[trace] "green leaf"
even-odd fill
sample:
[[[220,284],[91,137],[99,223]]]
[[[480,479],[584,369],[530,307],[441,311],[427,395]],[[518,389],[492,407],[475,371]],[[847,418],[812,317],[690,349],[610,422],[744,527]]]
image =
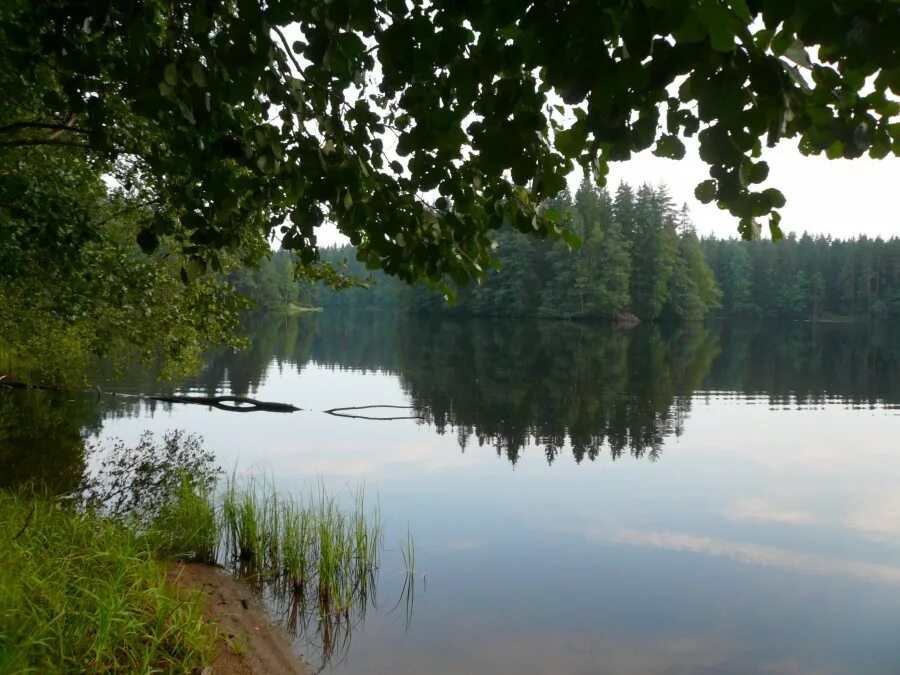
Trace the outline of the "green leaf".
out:
[[[555,208],[548,209],[542,214],[545,219],[552,223],[556,224],[560,223],[562,218],[562,214],[559,209]]]
[[[768,50],[772,41],[773,33],[771,30],[766,29],[762,29],[754,34],[753,39],[757,48],[764,52]]]
[[[775,188],[768,188],[761,193],[774,208],[781,208],[785,206],[786,200],[781,191]]]
[[[353,205],[353,199],[349,191],[345,195],[343,202],[343,205],[346,210],[350,210]]]
[[[137,242],[142,251],[148,255],[154,252],[158,247],[159,242],[157,234],[149,229],[141,229],[137,235]]]
[[[571,230],[567,228],[563,228],[561,234],[563,239],[569,247],[573,250],[577,250],[581,248],[582,242],[580,238]]]
[[[177,86],[178,82],[178,74],[177,65],[174,63],[170,63],[165,67],[164,74],[164,79],[165,83],[171,87]]]
[[[717,192],[717,184],[715,180],[710,179],[704,181],[697,185],[694,192],[695,197],[702,203],[707,204],[711,202],[715,199]]]
[[[838,159],[842,157],[844,153],[844,143],[840,140],[835,140],[830,144],[826,150],[826,157],[829,159]]]
[[[686,151],[683,142],[677,136],[671,135],[663,135],[657,142],[656,147],[652,153],[657,156],[678,160],[682,159],[685,155]]]
[[[373,252],[369,252],[366,257],[365,262],[365,267],[370,270],[380,269],[381,265],[380,260],[377,254]]]
[[[573,158],[579,155],[584,148],[587,137],[587,126],[579,120],[569,129],[558,132],[555,137],[555,147],[562,155],[568,158]]]
[[[735,40],[737,33],[744,25],[734,10],[719,2],[702,2],[696,9],[697,14],[705,25],[709,33],[710,42],[714,50],[721,52],[731,52],[735,50]]]
[[[778,56],[784,55],[787,50],[794,44],[795,38],[794,33],[785,29],[776,33],[771,42],[771,49],[774,54]]]
[[[402,133],[398,140],[396,148],[397,153],[401,156],[409,156],[414,150],[414,143],[412,135],[408,133]]]
[[[754,163],[749,160],[744,160],[741,165],[740,170],[741,185],[746,186],[764,182],[768,176],[769,172],[769,167],[767,163],[762,161]]]
[[[202,65],[198,62],[194,62],[191,67],[192,78],[196,85],[204,89],[207,85],[206,73]]]
[[[774,242],[784,238],[784,234],[780,227],[781,217],[780,213],[774,212],[770,215],[769,222],[769,231]]]

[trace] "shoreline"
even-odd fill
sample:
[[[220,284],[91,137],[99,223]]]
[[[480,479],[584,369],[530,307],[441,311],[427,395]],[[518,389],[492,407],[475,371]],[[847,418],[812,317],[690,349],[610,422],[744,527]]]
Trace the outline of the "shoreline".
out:
[[[203,617],[215,627],[217,634],[215,654],[208,671],[217,675],[263,675],[269,673],[284,673],[288,675],[309,675],[311,670],[302,657],[295,653],[287,635],[270,616],[248,587],[221,568],[209,565],[178,561],[167,564],[167,578],[174,588],[186,595],[195,592],[201,597]]]

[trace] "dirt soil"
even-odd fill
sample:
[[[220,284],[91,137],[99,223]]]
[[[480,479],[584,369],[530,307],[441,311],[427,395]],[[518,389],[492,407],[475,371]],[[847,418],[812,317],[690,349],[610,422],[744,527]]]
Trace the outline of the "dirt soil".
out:
[[[168,570],[170,580],[179,588],[200,590],[206,599],[205,616],[217,625],[220,637],[214,662],[210,668],[204,670],[203,675],[260,675],[274,673],[290,675],[309,675],[311,671],[299,656],[295,654],[286,635],[267,615],[265,610],[248,589],[222,570],[207,565],[172,563]]]

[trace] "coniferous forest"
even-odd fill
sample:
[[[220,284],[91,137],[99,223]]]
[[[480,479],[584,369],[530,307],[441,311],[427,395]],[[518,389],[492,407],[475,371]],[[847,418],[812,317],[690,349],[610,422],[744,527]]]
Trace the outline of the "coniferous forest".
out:
[[[633,320],[695,320],[714,314],[739,317],[809,319],[900,319],[900,238],[835,240],[824,236],[791,235],[779,241],[699,238],[685,206],[678,209],[665,186],[643,185],[637,189],[623,183],[614,192],[599,190],[586,180],[573,195],[566,192],[545,206],[560,213],[582,244],[574,249],[564,240],[541,240],[524,236],[509,228],[496,233],[495,244],[499,265],[482,284],[461,287],[456,303],[448,304],[445,298],[425,285],[410,286],[382,274],[369,272],[350,244],[323,249],[322,258],[357,279],[368,279],[367,288],[354,288],[338,292],[292,283],[290,255],[281,251],[257,271],[240,271],[231,278],[238,290],[253,297],[259,307],[269,309],[292,302],[332,307],[391,307],[419,313],[450,313],[474,315]]]

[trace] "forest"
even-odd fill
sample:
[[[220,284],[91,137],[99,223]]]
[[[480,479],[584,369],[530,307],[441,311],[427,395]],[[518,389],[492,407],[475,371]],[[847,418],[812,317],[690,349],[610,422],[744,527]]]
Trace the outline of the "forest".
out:
[[[544,207],[560,214],[581,244],[573,248],[564,240],[542,240],[501,228],[493,238],[498,264],[481,283],[459,288],[455,303],[425,285],[411,286],[367,268],[351,245],[322,248],[322,259],[365,284],[361,287],[334,292],[323,285],[292,283],[292,255],[282,250],[256,270],[241,269],[230,277],[237,290],[255,300],[258,308],[271,309],[296,304],[341,307],[393,308],[418,313],[451,313],[469,315],[634,320],[697,320],[713,314],[749,318],[781,318],[819,320],[900,318],[900,238],[835,240],[830,237],[792,234],[779,241],[699,238],[686,207],[678,209],[666,186],[643,185],[636,189],[623,182],[613,194],[584,180],[573,195],[565,191]]]

